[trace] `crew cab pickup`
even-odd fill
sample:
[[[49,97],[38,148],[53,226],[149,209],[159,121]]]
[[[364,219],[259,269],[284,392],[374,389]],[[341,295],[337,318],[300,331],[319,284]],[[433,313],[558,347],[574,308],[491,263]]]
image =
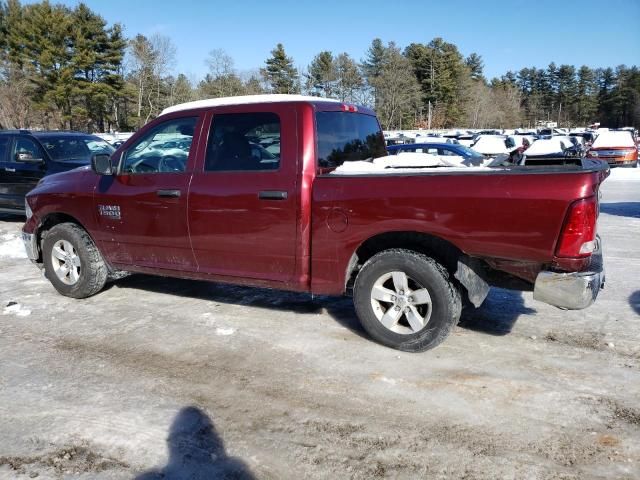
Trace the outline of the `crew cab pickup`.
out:
[[[110,155],[94,155],[92,165],[44,178],[26,197],[28,217],[22,235],[29,257],[43,268],[46,276],[61,294],[80,299],[94,294],[122,272],[139,272],[174,277],[201,279],[326,295],[353,295],[357,316],[371,337],[388,346],[407,351],[422,351],[440,344],[459,320],[463,301],[479,307],[492,285],[534,291],[533,297],[564,309],[582,309],[592,304],[604,282],[600,242],[596,234],[599,186],[609,171],[604,162],[584,160],[583,164],[563,167],[393,168],[360,172],[343,167],[386,156],[384,137],[375,114],[366,108],[314,97],[267,95],[197,101],[170,107]]]

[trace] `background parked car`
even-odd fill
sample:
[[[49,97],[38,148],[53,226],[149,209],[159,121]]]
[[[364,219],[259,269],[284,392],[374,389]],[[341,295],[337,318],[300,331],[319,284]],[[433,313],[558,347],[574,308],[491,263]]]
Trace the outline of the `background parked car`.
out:
[[[593,143],[591,147],[587,152],[587,157],[599,159],[605,161],[611,166],[617,166],[638,167],[638,149],[632,132],[625,130],[608,130],[600,133]]]
[[[402,152],[412,152],[451,157],[461,157],[461,163],[466,166],[478,166],[482,165],[485,159],[483,155],[469,148],[459,144],[445,143],[423,143],[399,145],[388,146],[387,149],[390,155],[396,155]]]
[[[545,139],[540,139],[533,143],[525,152],[524,164],[528,166],[535,165],[580,165],[584,152],[583,147],[576,137],[562,136],[555,136]]]
[[[0,211],[14,213],[21,213],[25,212],[24,196],[45,176],[73,169],[90,163],[92,155],[104,153],[111,154],[116,150],[104,140],[96,136],[78,132],[31,132],[27,130],[17,130],[15,131],[0,131]]]

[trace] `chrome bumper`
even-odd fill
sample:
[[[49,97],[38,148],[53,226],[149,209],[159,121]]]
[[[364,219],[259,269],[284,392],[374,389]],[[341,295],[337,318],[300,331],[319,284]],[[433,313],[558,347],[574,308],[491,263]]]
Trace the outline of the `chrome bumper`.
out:
[[[38,259],[39,255],[37,243],[37,235],[33,234],[22,232],[22,238],[28,258],[33,261],[35,261]]]
[[[533,295],[534,299],[538,300],[563,309],[577,310],[589,307],[596,299],[600,289],[604,287],[605,277],[601,247],[598,238],[598,246],[592,257],[590,270],[583,272],[562,273],[545,271],[539,273],[535,282]]]

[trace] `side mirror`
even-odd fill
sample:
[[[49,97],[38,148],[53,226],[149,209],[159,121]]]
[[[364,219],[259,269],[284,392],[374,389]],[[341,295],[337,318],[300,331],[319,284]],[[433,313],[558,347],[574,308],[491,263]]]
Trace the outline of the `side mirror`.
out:
[[[17,162],[30,163],[42,163],[44,159],[40,158],[33,157],[33,154],[30,152],[20,152],[16,153],[15,158]]]
[[[111,160],[111,156],[107,154],[94,154],[91,158],[91,166],[93,171],[99,175],[113,175],[114,171]]]

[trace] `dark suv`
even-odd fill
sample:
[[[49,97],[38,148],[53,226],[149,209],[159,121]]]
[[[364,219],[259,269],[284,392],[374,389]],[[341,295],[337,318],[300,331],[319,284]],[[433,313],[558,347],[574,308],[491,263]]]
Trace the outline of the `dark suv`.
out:
[[[11,213],[24,213],[25,209],[24,200],[25,195],[45,176],[73,169],[80,166],[89,165],[92,155],[102,153],[111,154],[115,149],[99,137],[79,132],[71,132],[49,131],[33,132],[26,130],[16,130],[14,131],[0,131],[0,212]]]

